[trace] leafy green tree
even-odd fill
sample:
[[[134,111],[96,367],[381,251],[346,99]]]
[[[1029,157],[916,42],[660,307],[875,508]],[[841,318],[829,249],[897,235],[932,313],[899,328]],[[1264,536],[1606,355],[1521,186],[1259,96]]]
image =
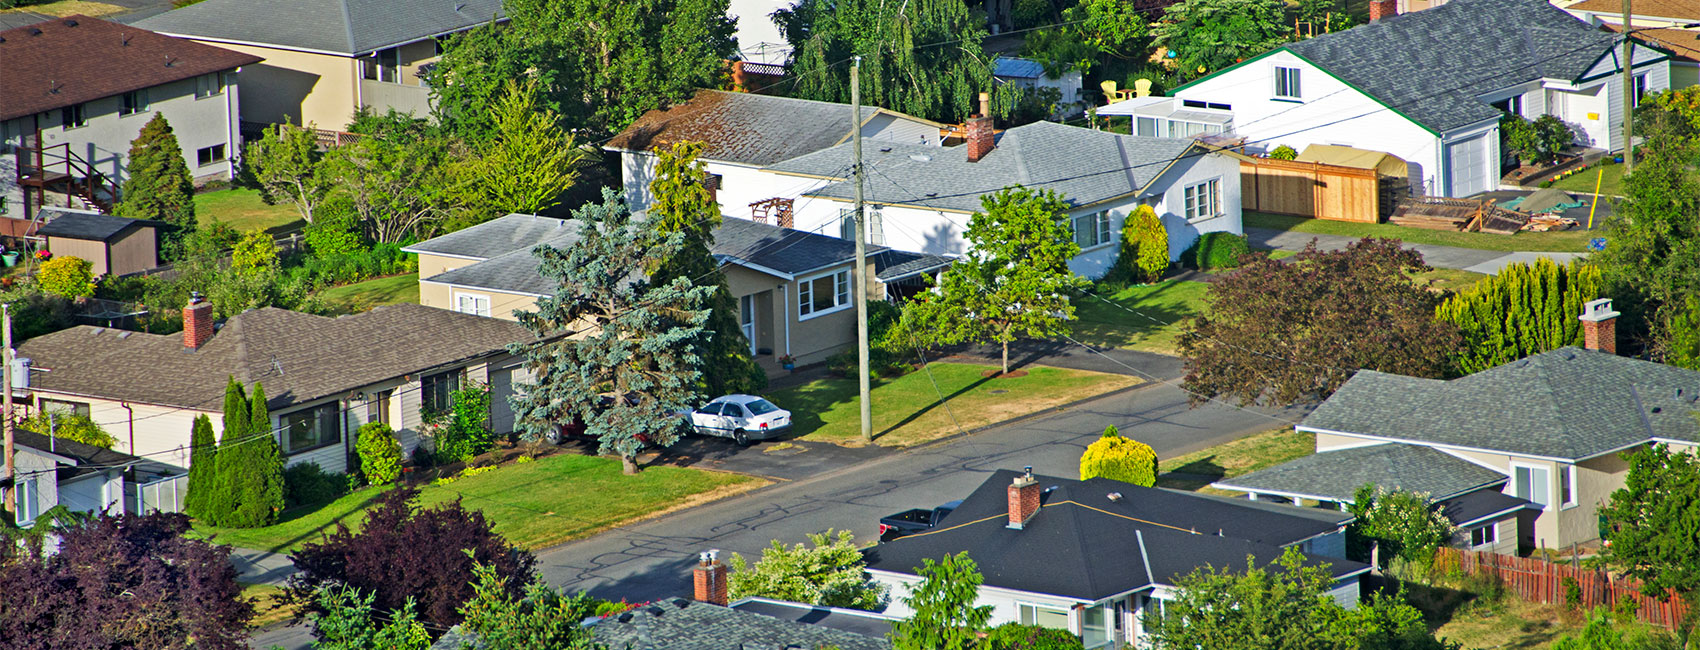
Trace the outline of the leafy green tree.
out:
[[[260,229],[255,229],[243,234],[234,247],[231,256],[231,270],[238,274],[255,274],[274,269],[278,263],[275,243],[271,235]]]
[[[1089,445],[1080,458],[1080,476],[1082,480],[1099,477],[1150,487],[1155,484],[1158,466],[1156,453],[1149,445],[1120,435],[1114,425],[1106,428],[1100,439]]]
[[[359,427],[356,452],[360,462],[359,471],[368,483],[375,485],[383,485],[393,482],[400,476],[403,459],[402,448],[396,439],[390,426],[381,422],[370,422]]]
[[[540,341],[513,344],[509,351],[524,356],[535,380],[518,385],[513,403],[518,431],[530,441],[553,438],[559,422],[586,422],[586,432],[599,440],[601,453],[619,455],[627,475],[637,473],[636,455],[647,443],[668,447],[679,437],[682,428],[678,414],[694,402],[701,361],[689,344],[702,335],[708,315],[705,305],[714,289],[695,285],[687,278],[675,278],[663,284],[638,277],[632,271],[655,268],[678,253],[686,238],[682,232],[663,233],[634,221],[616,192],[605,187],[601,204],[588,204],[572,214],[583,225],[578,242],[566,249],[539,245],[533,252],[540,261],[539,274],[558,285],[554,296],[539,299],[537,310],[516,312],[520,323],[540,337]],[[583,338],[569,340],[555,335],[561,332],[583,332]],[[604,391],[615,398],[604,401]]]
[[[480,564],[474,567],[474,595],[461,606],[460,612],[464,619],[463,628],[477,637],[477,647],[487,650],[594,650],[601,647],[593,642],[593,628],[580,624],[584,620],[599,613],[600,601],[582,594],[566,595],[537,580],[526,583],[521,598],[512,593],[519,590],[510,577],[503,576],[491,566]]]
[[[1159,281],[1170,263],[1168,240],[1169,236],[1160,219],[1149,205],[1140,205],[1126,219],[1133,223],[1131,228],[1124,225],[1124,238],[1131,232],[1135,238],[1137,253],[1137,265],[1147,283]],[[1122,252],[1126,253],[1127,249],[1124,241]]]
[[[1184,77],[1192,78],[1219,71],[1236,63],[1275,48],[1288,40],[1292,30],[1286,21],[1284,4],[1278,0],[1184,0],[1165,9],[1161,20],[1152,25],[1153,44],[1175,53],[1171,59]]]
[[[718,204],[707,187],[708,177],[704,164],[698,158],[702,149],[701,143],[679,142],[660,153],[650,188],[654,201],[648,212],[650,218],[663,233],[683,233],[685,237],[678,252],[660,264],[652,274],[652,282],[664,284],[676,278],[687,279],[697,286],[712,287],[713,292],[708,300],[709,315],[703,335],[693,342],[692,351],[701,361],[700,392],[710,396],[757,392],[766,387],[766,374],[752,359],[749,342],[743,334],[737,305],[718,262],[711,253],[715,230],[722,218]]]
[[[1331,33],[1351,28],[1357,23],[1347,10],[1345,4],[1339,0],[1297,0],[1292,4],[1295,18],[1300,21],[1310,23],[1315,34]]]
[[[310,124],[305,128],[293,127],[286,124],[275,124],[266,128],[263,136],[245,147],[243,161],[243,179],[259,189],[261,198],[269,205],[287,203],[294,206],[303,221],[314,224],[317,207],[327,199],[334,186],[320,165],[323,155],[311,130],[316,126]]]
[[[1278,146],[1270,152],[1269,157],[1274,159],[1291,161],[1296,159],[1299,152],[1290,146],[1284,144]]]
[[[941,122],[962,122],[978,110],[976,97],[979,92],[994,93],[993,113],[1000,118],[1011,116],[1021,92],[1012,86],[994,84],[989,63],[991,59],[980,47],[987,34],[984,17],[970,11],[961,0],[912,0],[906,3],[877,0],[803,0],[792,7],[776,11],[773,16],[792,48],[789,73],[796,79],[794,95],[807,99],[843,103],[851,100],[847,59],[862,55],[861,92],[865,103]],[[920,44],[950,42],[948,47],[914,48]]]
[[[991,605],[976,606],[979,588],[984,579],[975,562],[965,553],[947,555],[937,562],[927,558],[917,570],[922,579],[903,600],[914,612],[910,619],[894,622],[891,637],[895,650],[967,650],[974,646],[979,634],[985,630],[992,612]]]
[[[926,344],[992,341],[1002,346],[1002,370],[1009,372],[1008,345],[1022,337],[1066,336],[1074,311],[1067,294],[1084,283],[1068,269],[1068,263],[1081,249],[1072,236],[1067,219],[1067,204],[1055,192],[1013,187],[982,197],[983,210],[972,215],[965,237],[970,244],[969,252],[942,275],[938,286],[904,306],[904,325]]]
[[[1664,358],[1666,363],[1692,370],[1700,370],[1700,296],[1686,296],[1681,311],[1673,311],[1671,318],[1671,325],[1668,329],[1669,334],[1663,343]]]
[[[465,163],[461,202],[470,215],[459,223],[471,225],[508,213],[537,214],[559,204],[561,196],[576,183],[579,176],[578,168],[587,155],[573,135],[564,129],[561,118],[539,102],[537,81],[522,84],[510,80],[491,108],[494,136],[478,144],[477,154]]]
[[[1560,119],[1551,115],[1543,115],[1532,122],[1518,115],[1507,113],[1500,120],[1502,146],[1527,164],[1545,164],[1556,160],[1559,154],[1574,143],[1574,131]]]
[[[375,594],[369,593],[363,595],[359,590],[344,586],[327,586],[319,587],[317,594],[318,609],[307,615],[317,639],[313,650],[425,650],[431,646],[431,634],[416,615],[414,602],[409,598],[398,611],[388,614],[376,611],[373,605]]]
[[[1210,284],[1204,313],[1187,324],[1179,341],[1187,372],[1182,384],[1198,401],[1221,396],[1236,396],[1243,405],[1258,402],[1285,404],[1323,400],[1361,368],[1419,377],[1443,377],[1461,341],[1454,325],[1433,318],[1440,296],[1408,278],[1406,271],[1427,270],[1419,253],[1403,248],[1397,240],[1363,239],[1340,251],[1320,251],[1313,244],[1288,261],[1259,258]]]
[[[353,211],[368,236],[379,243],[400,242],[410,237],[428,235],[436,225],[447,217],[454,202],[454,190],[458,183],[454,171],[465,155],[464,151],[435,128],[418,124],[409,116],[392,111],[383,117],[362,112],[351,128],[358,127],[367,132],[355,142],[331,149],[322,161],[325,173],[350,198]]]
[[[558,56],[559,51],[532,40],[505,25],[492,22],[442,39],[443,52],[437,64],[426,75],[432,97],[433,116],[446,130],[475,147],[495,137],[497,131],[492,108],[500,99],[511,82],[537,83],[539,107],[556,113],[568,129],[585,125],[584,106],[557,81],[565,78],[566,61]]]
[[[1357,518],[1349,528],[1350,535],[1358,539],[1377,544],[1383,549],[1383,565],[1390,565],[1389,559],[1395,557],[1417,567],[1426,568],[1432,561],[1435,551],[1447,544],[1459,531],[1431,501],[1427,494],[1398,489],[1390,490],[1373,485],[1363,485],[1355,492],[1353,503],[1347,508]]]
[[[122,199],[115,207],[115,214],[124,217],[162,221],[175,227],[160,233],[162,253],[169,259],[175,259],[180,250],[180,243],[197,227],[193,197],[194,187],[180,145],[163,113],[155,113],[132,142],[124,181],[121,190]]]
[[[1080,637],[1065,629],[1048,628],[1035,625],[1024,625],[1020,623],[1010,622],[991,629],[980,647],[986,650],[1083,650],[1084,646]]]
[[[775,539],[754,565],[749,565],[741,555],[733,553],[730,561],[729,594],[735,600],[750,597],[763,597],[792,602],[875,611],[882,610],[886,603],[885,587],[872,580],[865,568],[866,563],[850,531],[840,531],[836,537],[830,529],[824,533],[809,534],[811,549],[801,543],[789,548]]]
[[[347,194],[337,192],[316,208],[315,221],[307,225],[303,232],[303,238],[309,249],[315,257],[332,257],[362,252],[370,248],[371,243],[366,237],[358,217],[354,210],[352,200]]]
[[[1089,73],[1100,56],[1126,60],[1147,55],[1150,28],[1145,14],[1136,3],[1119,0],[1087,0],[1064,10],[1058,27],[1038,30],[1027,34],[1022,53],[1041,62],[1050,76],[1058,76],[1070,69]]]
[[[20,428],[43,435],[47,435],[110,450],[116,443],[116,439],[89,416],[70,412],[50,410],[40,410],[17,423]]]
[[[1436,309],[1437,318],[1456,325],[1465,342],[1455,356],[1454,363],[1459,374],[1472,374],[1534,354],[1570,345],[1582,345],[1584,334],[1579,316],[1585,303],[1602,296],[1603,282],[1599,267],[1580,262],[1562,266],[1544,257],[1531,264],[1514,264],[1445,300]]]
[[[209,508],[212,498],[212,493],[217,487],[216,443],[210,419],[206,414],[200,414],[193,422],[190,444],[191,452],[187,492],[184,499],[184,511],[192,517],[203,520],[209,520],[210,516]]]
[[[491,391],[487,384],[465,379],[463,387],[451,392],[451,407],[447,413],[428,413],[426,418],[431,426],[434,446],[433,450],[437,462],[444,464],[466,460],[488,451],[495,441],[489,425]]]
[[[72,299],[90,297],[94,295],[96,289],[90,261],[74,256],[62,255],[42,263],[36,272],[36,281],[44,292]]]
[[[1624,487],[1616,490],[1598,512],[1608,524],[1603,554],[1607,561],[1629,576],[1641,580],[1643,594],[1666,599],[1673,593],[1688,598],[1700,589],[1700,521],[1692,515],[1700,510],[1700,463],[1691,452],[1673,452],[1667,445],[1660,444],[1640,448],[1624,454],[1630,464]]]

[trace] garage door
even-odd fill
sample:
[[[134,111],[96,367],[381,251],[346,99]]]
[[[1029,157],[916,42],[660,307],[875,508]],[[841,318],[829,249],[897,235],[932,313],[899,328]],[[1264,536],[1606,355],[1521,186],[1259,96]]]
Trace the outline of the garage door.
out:
[[[1448,173],[1449,183],[1447,196],[1462,198],[1488,191],[1487,136],[1482,135],[1447,145],[1448,157]]]

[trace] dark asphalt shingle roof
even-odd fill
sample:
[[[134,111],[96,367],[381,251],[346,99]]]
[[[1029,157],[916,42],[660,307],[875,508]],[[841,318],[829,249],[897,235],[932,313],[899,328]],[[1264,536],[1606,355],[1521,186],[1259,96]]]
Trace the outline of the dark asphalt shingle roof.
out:
[[[413,244],[403,249],[407,252],[433,254],[472,259],[489,259],[518,250],[528,249],[536,245],[576,233],[578,221],[522,214],[510,214],[477,225]]]
[[[471,27],[505,16],[501,0],[240,0],[204,0],[198,3],[137,21],[136,26],[178,36],[258,44],[351,55],[356,55]]]
[[[1198,498],[1193,494],[1142,487],[1101,478],[1080,481],[1037,476],[1045,493],[1040,510],[1021,531],[1007,528],[1007,488],[1019,472],[996,471],[933,531],[880,544],[864,551],[870,569],[913,574],[923,561],[965,551],[977,562],[987,585],[1094,601],[1156,584],[1174,584],[1175,579],[1203,566],[1243,567],[1249,555],[1260,565],[1277,560],[1284,546],[1339,530],[1350,517],[1340,512],[1337,521],[1288,514],[1265,507],[1245,507],[1228,500]],[[1309,564],[1329,563],[1335,577],[1362,571],[1367,566],[1338,558],[1306,557]],[[1107,497],[1112,491],[1123,495],[1118,502]]]
[[[954,257],[888,249],[869,254],[876,268],[876,278],[883,282],[890,282],[948,267],[955,261]]]
[[[1501,117],[1500,110],[1476,98],[1482,93],[1544,78],[1578,80],[1601,55],[1608,53],[1616,35],[1595,28],[1543,0],[1454,0],[1439,7],[1401,15],[1287,45],[1287,49],[1438,133]]]
[[[762,614],[783,620],[825,627],[881,639],[892,631],[892,619],[879,614],[767,599],[745,599],[731,604],[731,608],[738,611]]]
[[[865,198],[872,203],[916,206],[968,212],[981,210],[980,196],[1014,185],[1054,190],[1076,207],[1141,192],[1176,159],[1196,145],[1193,140],[1123,135],[1041,121],[1009,129],[997,135],[995,148],[977,162],[968,162],[966,145],[945,148],[889,143],[864,143]],[[770,171],[845,180],[854,153],[848,143],[771,165]],[[848,200],[854,196],[854,183],[840,181],[809,193],[816,196]]]
[[[628,612],[604,618],[593,626],[596,642],[612,650],[731,650],[765,648],[782,649],[792,647],[809,649],[835,647],[841,650],[888,650],[892,647],[887,639],[832,628],[776,618],[771,616],[678,598],[672,598],[640,606]]]
[[[1413,378],[1362,370],[1302,421],[1301,428],[1567,460],[1581,460],[1659,438],[1700,442],[1700,424],[1692,415],[1700,394],[1700,372],[1576,347],[1563,347],[1460,378],[1445,381]]]
[[[1454,525],[1464,526],[1480,522],[1485,519],[1498,519],[1507,513],[1528,508],[1538,509],[1539,506],[1527,500],[1503,493],[1495,489],[1482,489],[1437,502],[1443,513]]]
[[[155,222],[102,214],[88,211],[60,208],[43,208],[38,217],[44,224],[34,233],[40,236],[96,241],[108,241],[131,227],[144,225],[153,226]]]
[[[700,158],[709,160],[763,166],[830,147],[849,140],[850,105],[747,93],[702,89],[690,100],[665,109],[651,110],[608,142],[604,148],[609,150],[645,152],[667,147],[682,141],[696,141],[705,145]],[[870,106],[863,106],[861,113],[864,122],[882,112],[935,127],[935,123]]]
[[[1506,482],[1505,475],[1430,447],[1392,443],[1320,452],[1272,467],[1216,482],[1215,486],[1224,489],[1321,497],[1337,501],[1351,501],[1360,485],[1372,484],[1387,488],[1427,493],[1433,498],[1445,498],[1464,492]]]
[[[33,338],[21,345],[18,355],[32,360],[32,386],[42,390],[203,410],[216,410],[222,402],[227,376],[247,384],[263,382],[272,409],[357,389],[371,383],[502,352],[507,344],[535,339],[531,333],[517,323],[407,303],[378,307],[363,313],[332,318],[268,307],[251,310],[232,317],[198,351],[184,348],[182,334],[163,335],[81,326]]]

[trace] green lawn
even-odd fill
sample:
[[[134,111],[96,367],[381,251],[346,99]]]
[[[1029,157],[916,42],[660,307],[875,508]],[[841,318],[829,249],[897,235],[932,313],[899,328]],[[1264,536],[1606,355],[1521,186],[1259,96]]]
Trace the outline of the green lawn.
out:
[[[1282,428],[1261,433],[1196,452],[1160,460],[1158,486],[1186,490],[1199,490],[1215,481],[1249,473],[1313,454],[1315,450],[1315,434],[1295,432],[1292,428]]]
[[[280,231],[300,223],[299,213],[291,206],[286,204],[268,205],[262,201],[257,190],[247,189],[228,189],[201,193],[194,196],[197,217],[204,223],[215,219],[226,223],[241,232],[257,229]]]
[[[1030,365],[1027,376],[995,379],[981,376],[992,366],[941,362],[928,364],[928,371],[916,371],[898,378],[875,380],[871,394],[875,443],[884,446],[910,446],[1139,383],[1133,377]],[[852,445],[861,443],[856,380],[849,378],[826,378],[792,388],[774,391],[767,396],[775,403],[793,413],[794,429],[806,439]],[[940,392],[948,399],[939,405]]]
[[[315,294],[323,301],[333,314],[350,314],[363,312],[377,306],[400,303],[419,303],[418,273],[400,275],[373,279],[362,282],[325,289]]]
[[[1505,235],[1428,230],[1387,224],[1368,224],[1249,212],[1243,214],[1244,226],[1304,233],[1338,235],[1360,238],[1365,237],[1392,238],[1415,244],[1429,244],[1497,251],[1544,251],[1583,252],[1592,234],[1584,230],[1545,232],[1520,232],[1514,235]]]
[[[718,498],[764,485],[764,480],[741,475],[665,466],[650,467],[635,476],[623,476],[619,459],[557,453],[528,463],[511,463],[489,472],[456,479],[445,485],[428,484],[420,488],[419,503],[430,505],[461,498],[464,508],[481,511],[509,541],[522,548],[539,549],[662,512]],[[339,521],[357,529],[365,511],[385,488],[365,487],[328,504],[305,507],[284,513],[284,520],[270,527],[251,529],[227,529],[196,524],[195,532],[221,543],[276,552],[291,552],[333,530]]]
[[[1178,354],[1176,343],[1180,330],[1179,322],[1201,311],[1208,284],[1203,282],[1171,280],[1148,285],[1129,287],[1113,294],[1074,299],[1077,319],[1073,336],[1082,342],[1093,345],[1131,349],[1173,355]]]
[[[1489,276],[1485,274],[1456,269],[1435,268],[1427,272],[1412,274],[1413,278],[1420,282],[1431,279],[1435,288],[1457,292],[1472,287],[1478,282]]]
[[[109,3],[95,2],[87,0],[58,0],[58,1],[35,4],[26,4],[9,9],[0,10],[0,13],[17,12],[28,12],[57,17],[65,17],[73,15],[83,15],[99,17],[119,13],[126,11],[125,7]]]
[[[1599,193],[1606,196],[1623,196],[1622,173],[1623,165],[1619,163],[1609,163],[1602,166],[1597,166],[1563,178],[1553,183],[1552,187],[1576,194],[1591,194],[1595,192],[1596,182],[1599,182]]]

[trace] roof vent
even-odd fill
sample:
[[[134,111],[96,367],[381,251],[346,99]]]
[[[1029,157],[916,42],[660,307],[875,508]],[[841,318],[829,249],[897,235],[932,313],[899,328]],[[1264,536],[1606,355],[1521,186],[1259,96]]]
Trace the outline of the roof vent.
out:
[[[31,27],[27,33],[31,36],[38,36],[43,33],[42,29]]]
[[[165,67],[169,68],[174,66],[177,57],[169,55],[166,56]]]
[[[1650,412],[1654,414],[1658,414],[1662,412],[1662,407],[1655,406],[1650,409]]]
[[[884,153],[888,153],[892,151],[892,148],[888,146],[884,147],[880,147],[878,152]]]
[[[78,26],[78,21],[72,19],[68,19],[62,22],[67,27],[74,27]]]
[[[118,334],[118,338],[122,339],[126,339],[134,332],[127,331],[123,331]]]
[[[1123,495],[1118,492],[1111,492],[1106,495],[1108,499],[1113,502],[1119,502],[1123,499]]]
[[[4,43],[6,39],[4,37],[0,37],[0,43]]]
[[[121,45],[127,47],[132,37],[132,35],[128,33],[121,34]]]
[[[924,154],[911,154],[907,157],[912,160],[918,162],[928,162],[931,160],[931,156]]]

